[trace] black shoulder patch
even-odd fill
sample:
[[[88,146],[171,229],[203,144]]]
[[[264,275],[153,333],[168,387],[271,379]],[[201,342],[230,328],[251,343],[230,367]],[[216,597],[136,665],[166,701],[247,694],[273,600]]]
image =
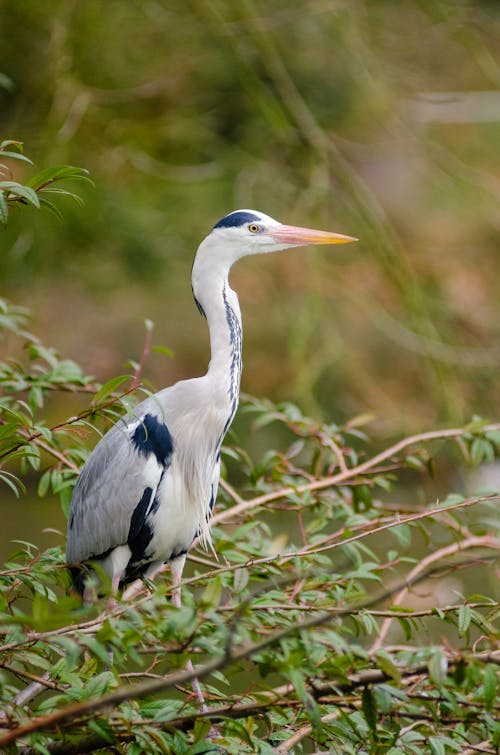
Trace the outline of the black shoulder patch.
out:
[[[132,514],[127,541],[132,553],[131,558],[131,562],[140,561],[144,556],[153,535],[152,529],[147,520],[147,515],[151,502],[152,488],[146,487],[140,500],[137,504]]]
[[[260,217],[252,213],[243,211],[234,211],[221,219],[214,226],[214,228],[220,228],[239,227],[246,223],[257,222],[261,222]]]
[[[132,442],[135,448],[138,452],[146,457],[153,453],[156,457],[158,463],[166,467],[169,463],[173,450],[173,441],[169,431],[166,425],[158,420],[154,415],[146,414],[135,430],[132,436]]]

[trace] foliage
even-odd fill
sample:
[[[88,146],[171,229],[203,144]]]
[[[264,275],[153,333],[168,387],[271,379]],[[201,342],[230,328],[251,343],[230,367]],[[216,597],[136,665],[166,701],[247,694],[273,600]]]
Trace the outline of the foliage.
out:
[[[381,450],[366,434],[367,417],[358,416],[337,425],[311,420],[296,406],[244,398],[242,413],[257,434],[272,426],[283,443],[255,456],[249,437],[224,449],[224,478],[214,521],[215,555],[193,549],[183,586],[183,608],[172,607],[168,577],[110,603],[83,606],[71,593],[61,546],[42,551],[24,542],[0,570],[0,748],[7,753],[69,753],[125,750],[131,753],[278,752],[388,753],[497,752],[500,745],[497,555],[500,549],[497,490],[453,490],[438,477],[444,447],[455,449],[455,472],[499,463],[500,425],[473,418],[469,424],[413,435]],[[393,121],[402,100],[392,89],[402,89],[417,64],[426,74],[403,95],[417,95],[435,74],[435,60],[447,52],[439,85],[456,84],[464,56],[478,64],[480,83],[494,81],[498,71],[488,52],[487,4],[479,4],[472,24],[465,24],[466,4],[416,3],[409,17],[390,3],[331,5],[316,2],[308,22],[270,1],[265,13],[251,3],[146,4],[68,4],[51,0],[42,14],[35,4],[7,3],[4,50],[18,61],[19,94],[0,76],[11,119],[33,91],[44,91],[27,117],[28,129],[46,128],[46,143],[62,163],[86,153],[109,184],[93,202],[93,223],[72,219],[58,244],[47,244],[30,269],[53,271],[63,246],[74,270],[88,269],[103,286],[118,247],[134,277],[166,265],[157,239],[164,241],[164,211],[198,239],[207,217],[238,198],[251,205],[273,185],[273,213],[305,206],[311,215],[324,205],[369,242],[368,262],[361,263],[353,296],[342,275],[333,284],[325,263],[308,263],[312,281],[348,299],[342,330],[355,338],[350,324],[375,320],[380,331],[372,347],[382,370],[402,373],[418,406],[430,395],[444,417],[462,414],[469,394],[468,371],[479,369],[481,400],[496,391],[497,354],[485,345],[493,330],[483,305],[496,284],[494,265],[476,264],[474,321],[470,324],[467,247],[480,237],[486,262],[496,248],[486,229],[498,205],[489,171],[494,141],[476,127],[464,151],[453,146],[446,127],[421,133],[412,120]],[[27,311],[1,300],[0,325],[7,353],[0,363],[0,486],[14,507],[27,479],[36,479],[40,497],[58,497],[64,510],[94,433],[99,434],[140,396],[143,367],[151,346],[149,323],[143,355],[130,376],[114,376],[103,385],[28,331]],[[379,204],[359,164],[375,142],[357,143],[365,119],[400,141],[415,141],[429,180],[406,196],[416,219],[407,231],[408,217]],[[3,173],[1,215],[10,252],[20,239],[17,211],[47,200],[60,179],[86,177],[78,168],[53,168],[26,181],[21,177],[28,164],[17,141],[3,142],[4,161],[16,174]],[[316,362],[303,358],[326,311],[316,304],[308,319],[293,316],[290,345],[304,395],[333,393],[329,379],[321,389],[324,366],[339,357],[330,331],[319,338]],[[410,28],[420,58],[408,55],[403,35],[399,56],[368,42],[371,27],[396,37]],[[379,404],[364,392],[383,381],[367,379],[357,360],[349,374],[357,385],[357,405]],[[53,399],[86,398],[85,408],[61,420],[52,420]],[[459,240],[463,259],[444,276],[436,260]],[[141,31],[170,57],[149,70],[150,46],[134,44]],[[202,711],[189,688],[194,673],[203,685],[208,710]],[[6,279],[17,280],[16,254],[1,257]],[[469,167],[479,141],[484,143],[484,174]],[[291,37],[303,54],[288,60],[279,42]],[[447,232],[449,214],[475,220]],[[159,138],[145,151],[148,118]],[[454,185],[445,192],[428,189],[436,178]],[[402,409],[400,388],[385,404]],[[399,344],[397,361],[380,333]],[[170,101],[181,114],[178,121],[168,117]],[[407,354],[416,354],[413,369],[406,370]],[[303,263],[289,271],[303,279]],[[128,22],[117,23],[116,7]],[[354,89],[363,108],[350,100]],[[411,259],[413,242],[420,262]]]
[[[256,461],[238,445],[225,448],[226,473],[238,478],[237,489],[225,479],[214,522],[215,557],[196,548],[190,555],[191,571],[184,581],[182,609],[174,608],[169,599],[169,580],[161,579],[112,605],[104,601],[86,608],[69,592],[62,548],[41,551],[24,543],[0,571],[1,700],[0,746],[5,753],[79,753],[124,746],[129,753],[274,753],[324,752],[385,754],[466,752],[480,742],[483,752],[494,752],[500,743],[498,688],[498,600],[494,562],[500,548],[497,492],[485,491],[471,497],[457,494],[424,505],[407,492],[403,502],[390,493],[402,475],[427,475],[443,442],[454,442],[467,463],[491,462],[500,447],[500,427],[475,419],[468,427],[433,431],[405,439],[378,453],[373,453],[360,416],[339,427],[310,420],[291,404],[278,405],[245,397],[242,411],[251,417],[256,433],[277,422],[289,440],[286,451],[272,450]],[[1,483],[19,494],[26,470],[37,473],[39,495],[58,495],[64,510],[88,443],[82,431],[112,422],[131,398],[123,376],[101,386],[27,332],[26,312],[2,302],[1,330],[25,344],[26,359],[1,362],[0,441]],[[55,393],[88,392],[88,407],[78,415],[51,427],[44,422],[47,400]],[[207,708],[203,713],[188,687],[194,672],[185,666],[189,658],[204,688]],[[481,573],[482,595],[468,593],[466,576],[475,570]],[[129,385],[138,390],[138,365]],[[425,557],[414,557],[423,539]]]
[[[63,181],[72,180],[86,181],[92,183],[88,177],[88,173],[85,169],[64,165],[51,167],[37,173],[25,184],[13,180],[9,163],[16,162],[22,162],[32,164],[31,160],[24,155],[22,142],[11,140],[4,140],[0,145],[0,200],[0,221],[4,226],[7,222],[10,208],[20,203],[31,205],[38,209],[42,206],[51,211],[58,219],[62,219],[62,215],[56,205],[47,196],[62,196],[69,197],[80,205],[82,201],[79,195],[55,185]]]
[[[111,377],[141,342],[144,311],[157,323],[158,338],[174,348],[176,376],[189,374],[205,357],[201,327],[188,295],[188,276],[194,249],[209,228],[230,209],[253,206],[287,222],[344,232],[360,238],[358,245],[343,249],[298,251],[241,264],[238,270],[245,318],[247,363],[260,366],[245,373],[246,388],[254,394],[293,400],[311,414],[345,420],[353,413],[376,412],[385,432],[396,435],[448,423],[465,423],[473,412],[489,417],[500,403],[499,354],[498,178],[500,157],[496,97],[500,73],[496,46],[500,22],[500,3],[489,0],[383,0],[307,0],[287,5],[281,0],[151,0],[136,2],[3,0],[0,18],[1,67],[12,83],[0,92],[0,132],[22,135],[39,164],[67,163],[89,167],[98,187],[86,197],[86,215],[69,205],[64,225],[39,213],[29,230],[10,226],[1,236],[0,276],[16,301],[27,301],[44,285],[42,321],[53,331],[49,340],[71,355],[79,348],[59,309],[76,309],[82,341],[89,343],[98,329],[107,352],[105,374],[97,348],[86,355],[87,370]],[[148,369],[158,385],[163,378],[164,362],[152,359]]]

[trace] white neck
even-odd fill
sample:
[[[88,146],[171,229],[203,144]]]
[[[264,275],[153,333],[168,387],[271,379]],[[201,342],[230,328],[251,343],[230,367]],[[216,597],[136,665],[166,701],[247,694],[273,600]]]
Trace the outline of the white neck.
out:
[[[238,405],[242,362],[242,328],[240,308],[236,293],[231,288],[228,281],[230,265],[223,260],[214,259],[202,242],[195,258],[192,273],[192,282],[193,294],[197,304],[207,320],[210,335],[211,357],[207,375],[212,387],[214,397],[227,417],[225,432],[231,422]]]

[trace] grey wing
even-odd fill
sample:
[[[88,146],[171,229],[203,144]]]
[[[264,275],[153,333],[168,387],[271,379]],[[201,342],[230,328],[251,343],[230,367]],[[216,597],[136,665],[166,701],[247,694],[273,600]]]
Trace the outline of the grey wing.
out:
[[[71,503],[68,527],[67,562],[78,563],[104,554],[113,548],[126,543],[131,535],[131,527],[134,511],[144,505],[145,501],[152,502],[162,476],[169,464],[173,448],[172,440],[165,423],[152,411],[143,411],[130,422],[121,419],[99,442],[85,464],[75,486]]]

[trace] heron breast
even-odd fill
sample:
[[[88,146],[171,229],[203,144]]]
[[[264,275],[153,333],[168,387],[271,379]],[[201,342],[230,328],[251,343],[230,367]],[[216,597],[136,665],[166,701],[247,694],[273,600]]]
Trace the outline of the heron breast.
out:
[[[155,497],[156,506],[152,507],[149,515],[150,525],[153,533],[148,550],[154,558],[168,561],[180,552],[184,552],[188,549],[196,535],[198,527],[198,520],[195,509],[186,489],[182,474],[172,466],[163,476]]]

